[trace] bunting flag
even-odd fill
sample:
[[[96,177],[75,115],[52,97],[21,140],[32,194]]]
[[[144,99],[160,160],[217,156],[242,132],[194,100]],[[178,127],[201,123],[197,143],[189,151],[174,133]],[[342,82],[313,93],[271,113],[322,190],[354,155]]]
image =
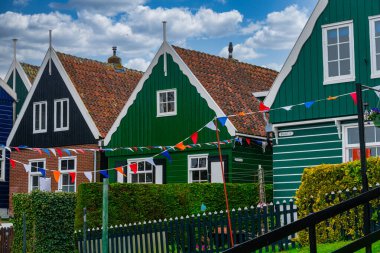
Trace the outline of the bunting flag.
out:
[[[265,106],[263,102],[260,102],[259,109],[260,112],[266,112],[270,110],[270,108],[266,106]]]
[[[71,151],[75,153],[76,154],[78,154],[77,150],[75,149],[68,149]]]
[[[42,177],[46,177],[46,172],[44,168],[38,168],[38,171],[41,173]]]
[[[72,184],[75,183],[76,173],[77,172],[69,172],[70,178],[71,178],[71,182]]]
[[[109,177],[108,172],[107,170],[101,170],[99,171],[101,175],[102,174],[105,178],[108,178]]]
[[[56,151],[56,152],[60,158],[61,156],[62,158],[63,154],[61,150],[57,148]]]
[[[136,174],[137,172],[137,163],[131,163],[129,166],[132,172]]]
[[[305,102],[304,104],[307,109],[308,109],[316,102],[314,101],[308,101],[310,102]]]
[[[352,92],[351,94],[350,92],[350,95],[355,105],[357,104],[357,96],[356,92]]]
[[[85,151],[82,149],[77,149],[78,152],[82,154],[85,154]]]
[[[137,147],[133,147],[133,149],[136,153],[138,151]]]
[[[8,160],[10,160],[10,164],[12,168],[15,168],[16,167],[16,163],[15,160],[11,159]]]
[[[175,144],[175,148],[177,148],[181,150],[182,151],[186,149],[186,146],[182,143],[184,142],[182,142],[178,143],[176,146]]]
[[[151,158],[146,158],[145,161],[148,162],[154,166],[156,166],[155,161],[154,163],[153,157],[149,157]]]
[[[252,141],[248,138],[246,138],[246,141],[249,146],[251,142]]]
[[[60,171],[53,171],[54,178],[57,183],[59,183],[60,175],[61,175]]]
[[[42,149],[46,154],[50,156],[50,154],[49,149],[45,148],[42,148]]]
[[[285,106],[281,108],[285,110],[288,111],[292,110],[293,106]]]
[[[194,132],[191,136],[191,138],[194,144],[197,144],[198,138],[198,132]]]
[[[172,159],[168,151],[166,150],[161,154],[164,156],[169,160],[169,163],[172,163]]]
[[[20,148],[18,147],[14,147],[15,150],[19,152],[20,152]]]
[[[378,98],[380,98],[380,92],[375,90],[374,91]],[[372,88],[379,90],[380,89],[380,85],[376,86]]]
[[[71,156],[71,152],[67,149],[63,149],[63,151],[69,155],[70,156]]]
[[[221,124],[221,126],[225,126],[226,122],[228,118],[229,117],[223,116],[225,117],[218,117],[218,120]]]
[[[92,182],[92,172],[84,172],[84,174],[89,181],[90,182]]]
[[[326,99],[329,101],[332,101],[337,99],[339,97],[335,96],[330,96]]]
[[[209,121],[211,122],[207,123],[206,127],[212,130],[216,131],[216,127],[213,121]]]
[[[56,156],[56,152],[54,148],[51,148],[49,149],[51,153],[55,156]]]
[[[33,148],[31,149],[39,153],[39,154],[43,154],[42,153],[41,149],[37,148]]]
[[[123,167],[118,167],[114,169],[117,171],[121,174],[125,176],[123,169]]]
[[[28,174],[31,170],[31,165],[29,164],[23,164],[25,170]]]
[[[266,150],[266,148],[268,144],[267,142],[262,142],[262,147],[264,154]]]
[[[235,137],[235,142],[239,142],[242,146],[243,142],[242,144],[242,138],[238,137],[236,139]]]

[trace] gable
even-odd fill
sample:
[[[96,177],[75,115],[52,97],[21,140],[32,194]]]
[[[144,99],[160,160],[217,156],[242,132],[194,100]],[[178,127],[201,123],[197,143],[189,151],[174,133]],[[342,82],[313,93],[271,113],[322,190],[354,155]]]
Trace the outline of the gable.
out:
[[[16,75],[15,80],[16,86],[14,91],[17,95],[16,108],[16,114],[17,116],[20,112],[23,104],[29,91],[30,87],[28,89],[25,87],[29,85],[27,84],[26,86],[25,84],[23,79],[22,79],[18,69],[16,69]],[[13,85],[13,77],[14,73],[13,71],[10,77],[7,82],[8,86],[12,89]]]

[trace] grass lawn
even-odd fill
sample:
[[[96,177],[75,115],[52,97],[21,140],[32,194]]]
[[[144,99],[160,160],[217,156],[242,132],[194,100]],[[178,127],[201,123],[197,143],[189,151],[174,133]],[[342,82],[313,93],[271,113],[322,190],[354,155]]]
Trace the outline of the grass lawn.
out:
[[[340,241],[340,242],[324,244],[318,244],[317,247],[317,252],[320,253],[329,253],[335,250],[339,249],[347,244],[351,243],[349,242],[351,241]],[[309,249],[308,247],[304,247],[299,249],[294,249],[286,251],[282,251],[281,253],[309,253]],[[376,243],[372,245],[372,251],[375,252],[380,252],[380,242],[376,242]],[[363,250],[356,251],[359,253],[365,253],[365,249],[361,249]]]

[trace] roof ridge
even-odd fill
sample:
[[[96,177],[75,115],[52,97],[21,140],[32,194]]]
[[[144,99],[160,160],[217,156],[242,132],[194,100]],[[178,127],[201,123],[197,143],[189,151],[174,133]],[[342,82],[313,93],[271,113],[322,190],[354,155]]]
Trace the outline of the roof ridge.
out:
[[[189,49],[181,47],[175,45],[171,45],[175,48],[177,48],[183,50],[194,52],[198,54],[202,54],[208,56],[214,57],[228,62],[234,62],[238,64],[245,65],[247,65],[251,67],[255,67],[268,70],[274,72],[274,73],[278,73],[278,71],[271,69],[267,67],[260,66],[253,64],[248,63],[246,62],[242,62],[236,59],[231,59],[234,61],[232,61],[229,59],[221,56],[215,55],[209,53],[198,51],[193,49]]]

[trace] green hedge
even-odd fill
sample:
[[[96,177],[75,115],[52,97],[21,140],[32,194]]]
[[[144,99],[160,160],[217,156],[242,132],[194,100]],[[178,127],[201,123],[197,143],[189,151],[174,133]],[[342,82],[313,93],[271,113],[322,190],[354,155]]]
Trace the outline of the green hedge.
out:
[[[316,212],[324,209],[337,203],[341,200],[348,199],[345,192],[348,188],[351,192],[353,188],[361,189],[361,184],[360,161],[355,161],[346,163],[334,165],[322,165],[305,169],[302,178],[301,185],[296,193],[296,201],[300,218],[307,216],[311,211]],[[325,221],[317,226],[317,238],[318,242],[331,242],[343,239],[340,231],[343,230],[354,239],[356,232],[360,235],[362,234],[361,230],[363,222],[362,208],[359,208],[359,215],[355,215],[355,210],[350,210],[350,213],[345,213],[329,220],[329,227],[327,227]],[[369,184],[374,186],[378,182],[380,182],[380,158],[369,158],[367,161],[367,173]],[[325,195],[333,192],[337,193],[342,190],[342,193],[337,196],[334,201],[326,201]],[[299,240],[301,244],[308,244],[308,233],[299,233]],[[379,201],[375,201],[371,204],[378,206]],[[355,225],[357,219],[359,226]]]
[[[74,213],[76,202],[76,197],[74,193],[51,193],[35,191],[30,194],[13,194],[14,219],[15,237],[13,247],[13,252],[22,252],[23,228],[23,220],[22,216],[24,212],[26,216],[27,238],[27,252],[33,252],[40,253],[52,252],[56,253],[61,252],[74,252]]]
[[[125,184],[115,183],[110,185],[109,192],[109,224],[113,225],[126,224],[139,221],[156,220],[165,218],[176,217],[199,213],[202,203],[207,207],[207,212],[225,210],[225,206],[223,184],[173,184],[157,185]],[[78,190],[75,225],[75,229],[81,229],[83,225],[83,208],[87,207],[87,219],[88,227],[100,227],[102,223],[102,183],[86,183],[80,185]],[[257,184],[227,184],[230,208],[234,208],[257,205],[258,201],[258,188]],[[267,202],[272,201],[272,185],[266,186]]]

